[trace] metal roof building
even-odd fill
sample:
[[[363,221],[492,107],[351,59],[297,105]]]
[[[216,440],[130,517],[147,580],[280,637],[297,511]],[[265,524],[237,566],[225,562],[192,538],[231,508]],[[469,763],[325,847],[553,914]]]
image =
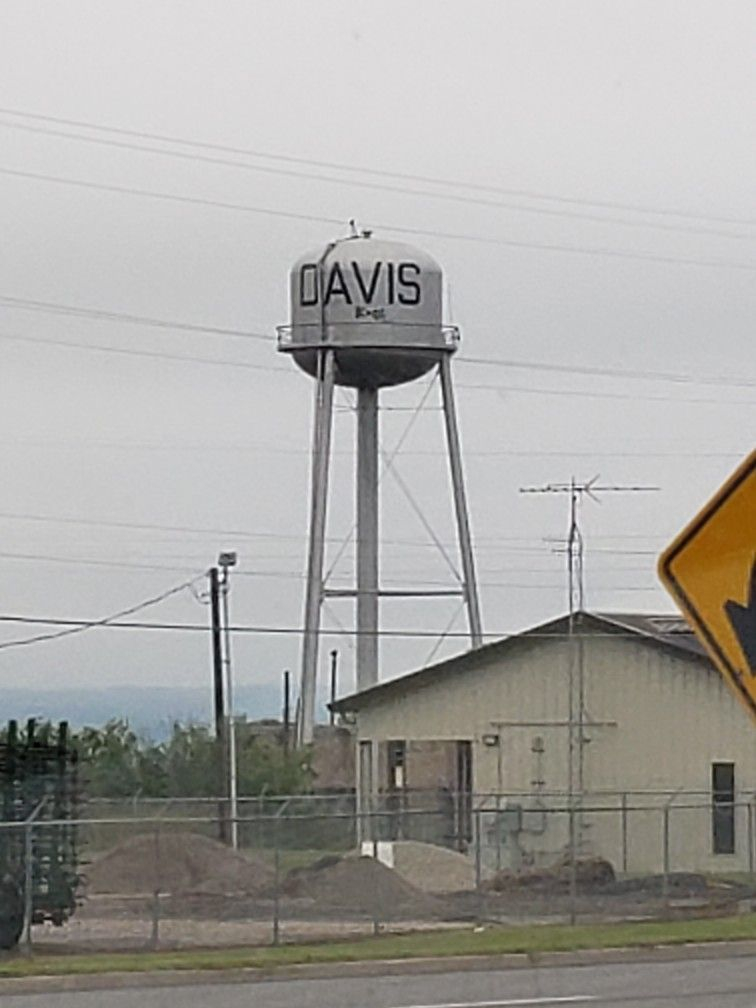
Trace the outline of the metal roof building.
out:
[[[446,795],[451,819],[440,839],[465,850],[475,841],[501,867],[552,860],[565,850],[569,829],[576,829],[580,851],[607,857],[619,871],[659,871],[666,866],[688,870],[753,870],[755,851],[756,736],[750,714],[737,702],[682,619],[672,615],[576,613],[572,626],[565,616],[339,700],[334,709],[356,724],[358,788],[362,808],[429,806]],[[389,832],[412,830],[406,818],[389,824]]]

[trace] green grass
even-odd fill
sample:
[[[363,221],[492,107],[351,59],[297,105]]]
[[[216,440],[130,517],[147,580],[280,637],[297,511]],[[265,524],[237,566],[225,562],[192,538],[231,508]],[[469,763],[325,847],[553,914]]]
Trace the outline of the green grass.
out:
[[[359,940],[308,945],[190,951],[40,956],[25,957],[19,954],[0,962],[0,977],[13,977],[172,970],[220,970],[253,968],[269,970],[304,963],[331,963],[394,959],[523,953],[533,955],[549,952],[632,947],[756,939],[756,914],[728,918],[675,922],[651,922],[581,926],[549,925],[521,927],[491,927],[478,932],[472,929],[382,936]]]

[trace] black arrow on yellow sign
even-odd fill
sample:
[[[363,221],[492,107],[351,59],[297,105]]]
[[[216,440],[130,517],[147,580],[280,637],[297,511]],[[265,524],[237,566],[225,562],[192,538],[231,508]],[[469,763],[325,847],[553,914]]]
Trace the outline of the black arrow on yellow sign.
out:
[[[756,559],[754,559],[751,574],[750,591],[746,606],[731,600],[725,603],[724,608],[734,632],[737,637],[747,662],[750,673],[756,676]]]

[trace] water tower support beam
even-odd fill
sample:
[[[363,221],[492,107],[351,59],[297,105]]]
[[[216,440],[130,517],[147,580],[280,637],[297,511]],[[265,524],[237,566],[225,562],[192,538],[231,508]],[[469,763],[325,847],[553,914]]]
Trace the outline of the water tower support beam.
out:
[[[443,354],[439,366],[443,406],[447,438],[451,478],[464,582],[464,590],[467,609],[471,643],[472,648],[476,648],[482,646],[482,630],[478,592],[471,538],[470,528],[461,457],[461,451],[451,371],[450,355]]]
[[[357,607],[357,632],[356,667],[358,691],[369,688],[378,682],[378,479],[378,390],[370,388],[359,388],[357,396],[357,546],[356,552]]]
[[[307,745],[312,741],[315,716],[317,674],[321,608],[323,596],[323,571],[334,385],[334,351],[322,350],[320,354],[315,400],[315,413],[313,429],[312,464],[308,560],[305,606],[305,620],[299,714],[297,725],[297,745]]]

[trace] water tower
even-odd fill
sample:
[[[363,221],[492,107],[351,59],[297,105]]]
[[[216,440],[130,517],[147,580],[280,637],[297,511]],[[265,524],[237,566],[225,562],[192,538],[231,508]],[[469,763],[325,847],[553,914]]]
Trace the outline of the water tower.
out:
[[[362,690],[378,683],[378,634],[379,600],[382,595],[417,597],[441,592],[381,590],[378,573],[378,397],[381,388],[412,382],[437,367],[439,373],[462,572],[459,592],[467,607],[471,646],[481,645],[481,623],[450,364],[459,342],[458,329],[442,324],[442,275],[440,266],[427,254],[409,245],[377,240],[368,231],[333,242],[298,259],[290,273],[291,326],[278,328],[278,350],[292,355],[296,363],[316,381],[313,432],[309,538],[300,699],[297,739],[301,745],[311,741],[314,722],[321,610],[324,599],[334,594],[356,598],[357,651],[356,656],[357,689]],[[357,389],[357,516],[356,588],[329,590],[323,579],[324,552],[334,388],[338,385]]]

